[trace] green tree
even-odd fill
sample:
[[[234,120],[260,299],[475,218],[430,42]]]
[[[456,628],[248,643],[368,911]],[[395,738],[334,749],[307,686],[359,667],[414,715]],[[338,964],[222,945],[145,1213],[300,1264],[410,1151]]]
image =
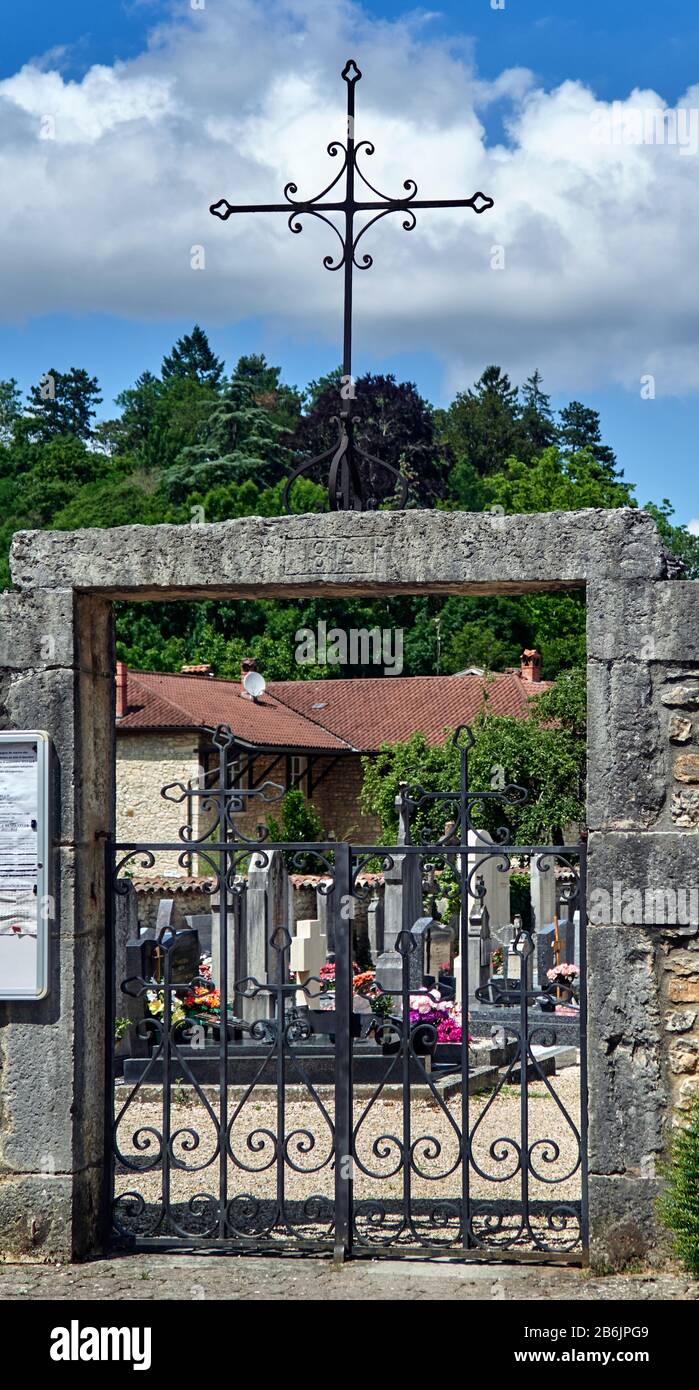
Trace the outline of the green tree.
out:
[[[307,801],[300,788],[291,788],[285,792],[281,802],[281,817],[279,821],[271,815],[268,819],[268,837],[270,841],[281,843],[310,843],[323,841],[325,837],[319,815],[315,807]],[[319,872],[323,870],[316,854],[293,851],[284,855],[290,872]]]
[[[121,415],[117,423],[120,433],[119,448],[126,452],[136,451],[144,447],[157,421],[159,404],[162,397],[162,384],[154,374],[147,370],[138,377],[133,387],[126,389],[117,396],[115,402],[121,408]]]
[[[465,462],[482,478],[499,472],[510,455],[519,455],[523,441],[521,411],[517,388],[513,386],[508,375],[495,365],[487,367],[473,388],[457,394],[449,409],[438,413],[437,417],[441,438],[450,448],[458,463]]]
[[[62,530],[75,530],[85,527],[102,528],[129,525],[147,525],[174,519],[167,515],[167,508],[161,496],[144,486],[144,480],[135,475],[123,478],[113,477],[85,484],[75,494],[52,518],[52,528]]]
[[[188,378],[215,389],[220,385],[224,367],[224,361],[216,357],[210,346],[207,333],[196,323],[190,334],[186,334],[179,338],[170,353],[164,356],[161,371],[163,382],[176,378]]]
[[[254,387],[243,377],[234,376],[220,397],[211,403],[201,434],[201,442],[184,447],[175,466],[166,469],[163,475],[163,488],[173,500],[182,500],[193,491],[207,491],[214,487],[251,480],[260,488],[276,483],[289,471],[290,457],[282,443],[283,427],[275,421],[270,410],[256,402]]]
[[[17,481],[15,505],[17,512],[31,519],[31,526],[48,526],[57,512],[67,505],[77,491],[84,485],[95,481],[109,464],[103,455],[88,450],[82,440],[72,434],[56,435],[42,445],[35,444],[24,450],[22,456],[22,469]]]
[[[488,713],[486,690],[485,706],[472,723],[476,743],[469,753],[469,783],[472,791],[490,791],[502,782],[525,788],[529,799],[513,806],[498,798],[483,802],[481,827],[492,833],[506,825],[512,843],[528,844],[562,843],[566,825],[584,818],[585,738],[563,723],[553,724],[535,709],[524,720]],[[390,843],[397,833],[395,802],[401,782],[419,786],[428,791],[457,791],[459,786],[459,751],[452,741],[450,731],[446,729],[444,743],[431,747],[422,733],[416,732],[408,742],[383,746],[376,756],[363,759],[362,809],[380,819],[382,836]],[[423,811],[418,819],[418,830],[429,829],[436,840],[444,831],[443,822],[450,817],[448,802],[445,809]],[[565,707],[578,708],[570,692],[560,698]]]
[[[255,403],[269,410],[276,423],[291,432],[295,429],[300,418],[303,399],[302,393],[295,388],[281,382],[281,368],[269,365],[264,354],[241,355],[236,365],[233,375],[239,382],[248,384],[251,388]]]
[[[567,454],[573,455],[584,451],[590,454],[603,469],[610,478],[623,477],[623,473],[618,472],[616,468],[616,455],[610,447],[602,443],[600,420],[599,412],[577,401],[573,401],[559,412],[558,436],[561,447]]]
[[[557,447],[551,447],[527,464],[513,457],[506,460],[500,472],[487,478],[488,503],[502,507],[506,513],[516,514],[559,510],[570,511],[591,507],[612,508],[635,505],[632,486],[611,475],[608,470],[586,451],[570,455],[561,454]]]
[[[395,376],[367,373],[356,380],[352,409],[356,439],[368,454],[402,472],[408,482],[410,502],[423,507],[432,507],[444,495],[448,464],[448,453],[436,438],[433,408],[421,397],[414,383],[396,381]],[[300,421],[293,440],[293,446],[299,459],[316,457],[336,444],[338,437],[337,421],[343,404],[339,370],[310,385],[309,394],[309,409]],[[359,468],[365,486],[370,487],[379,498],[390,498],[394,491],[394,484],[380,467],[360,459]]]
[[[7,380],[0,381],[0,444],[5,445],[12,442],[18,421],[22,414],[21,395],[15,377]]]
[[[82,440],[90,439],[92,432],[92,420],[102,399],[97,378],[91,377],[85,369],[72,367],[67,373],[61,373],[52,368],[42,377],[39,383],[31,387],[28,396],[28,406],[23,422],[28,437],[39,442],[48,442],[62,435],[71,434]]]
[[[661,537],[669,552],[681,563],[683,576],[688,579],[699,579],[699,537],[690,533],[686,525],[674,525],[671,520],[676,511],[667,498],[659,505],[648,502],[644,508],[655,520]]]
[[[561,674],[549,690],[536,697],[533,702],[533,707],[536,718],[541,722],[554,721],[558,727],[566,730],[579,740],[585,740],[587,727],[587,678],[585,666],[582,664]]]
[[[689,1272],[699,1279],[699,1098],[695,1098],[689,1113],[687,1127],[676,1130],[672,1144],[672,1150],[666,1190],[661,1199],[660,1209],[663,1222],[674,1234],[675,1253]]]
[[[556,442],[557,434],[550,403],[550,398],[542,389],[543,379],[540,372],[536,370],[526,381],[521,389],[522,406],[521,413],[521,425],[526,457],[530,458],[539,454]]]

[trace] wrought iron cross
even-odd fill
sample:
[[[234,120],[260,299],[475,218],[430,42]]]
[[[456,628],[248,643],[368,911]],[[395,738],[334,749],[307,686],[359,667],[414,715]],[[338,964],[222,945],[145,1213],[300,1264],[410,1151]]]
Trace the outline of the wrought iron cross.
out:
[[[369,181],[358,165],[357,156],[363,149],[369,157],[375,153],[375,146],[366,139],[355,143],[355,87],[362,74],[354,60],[350,58],[340,74],[347,85],[347,142],[331,141],[326,150],[332,158],[343,155],[342,166],[332,181],[314,198],[302,201],[295,198],[299,187],[291,181],[284,188],[285,202],[265,205],[233,205],[224,198],[210,206],[210,212],[225,222],[234,213],[286,213],[291,232],[300,233],[303,229],[300,216],[309,214],[325,222],[337,235],[341,248],[336,257],[326,255],[322,263],[330,271],[344,270],[344,312],[342,386],[337,443],[319,456],[303,461],[288,480],[284,492],[284,504],[288,507],[289,491],[294,481],[318,465],[329,463],[328,492],[331,509],[362,511],[378,502],[376,496],[365,494],[359,464],[361,460],[392,475],[400,490],[397,506],[403,506],[407,498],[407,482],[398,470],[365,451],[354,437],[352,414],[353,387],[352,368],[352,323],[353,269],[363,270],[371,267],[374,258],[365,251],[357,257],[359,243],[369,227],[392,212],[404,212],[403,229],[409,232],[416,226],[415,209],[467,207],[479,214],[493,207],[493,200],[479,191],[467,199],[417,200],[417,184],[411,179],[404,180],[405,197],[393,198],[383,194]],[[357,179],[376,197],[368,199],[356,196]],[[355,233],[355,217],[364,212],[373,214],[368,221]],[[327,214],[344,214],[344,234]],[[329,198],[344,176],[344,198]]]

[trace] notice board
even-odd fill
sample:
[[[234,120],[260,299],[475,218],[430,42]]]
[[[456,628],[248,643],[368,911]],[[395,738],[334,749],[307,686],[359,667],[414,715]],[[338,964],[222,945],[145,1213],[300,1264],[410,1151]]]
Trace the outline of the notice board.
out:
[[[50,739],[47,733],[39,731],[0,732],[0,1000],[39,1000],[48,993],[49,933],[54,915],[49,881],[50,811],[49,785],[50,775]]]

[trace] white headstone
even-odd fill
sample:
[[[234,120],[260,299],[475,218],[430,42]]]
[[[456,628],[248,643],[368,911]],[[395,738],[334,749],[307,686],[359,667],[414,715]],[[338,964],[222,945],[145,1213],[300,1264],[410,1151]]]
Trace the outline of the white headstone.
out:
[[[303,987],[297,991],[296,1000],[298,1006],[315,1005],[314,997],[320,992],[318,983],[309,984],[308,992],[303,988],[312,977],[316,981],[327,958],[327,940],[321,928],[321,922],[317,919],[303,919],[298,921],[290,949],[290,971],[296,975],[298,984]]]

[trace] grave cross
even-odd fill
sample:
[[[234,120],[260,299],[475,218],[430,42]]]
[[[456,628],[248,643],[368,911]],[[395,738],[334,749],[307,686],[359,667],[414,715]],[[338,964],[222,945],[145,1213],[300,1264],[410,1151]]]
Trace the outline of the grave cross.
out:
[[[393,476],[393,487],[399,487],[398,506],[404,506],[407,496],[407,483],[399,471],[365,451],[354,437],[352,410],[354,391],[352,372],[352,326],[353,270],[366,270],[373,264],[373,257],[365,251],[357,255],[359,243],[369,227],[392,212],[404,213],[403,228],[408,232],[416,226],[415,209],[468,207],[479,214],[493,207],[493,200],[479,191],[469,198],[430,200],[417,200],[417,185],[411,178],[404,181],[405,196],[397,198],[382,194],[367,178],[358,164],[357,156],[362,150],[370,157],[376,148],[369,140],[355,141],[355,87],[362,74],[354,60],[349,59],[341,74],[347,86],[347,144],[333,140],[326,149],[331,158],[342,156],[341,167],[333,180],[314,198],[302,201],[297,199],[298,186],[291,181],[284,188],[284,202],[264,205],[233,205],[224,198],[211,205],[210,212],[225,222],[233,213],[287,213],[289,230],[299,234],[303,229],[301,216],[311,215],[326,223],[338,237],[340,248],[335,256],[326,254],[323,261],[325,268],[332,271],[344,270],[344,310],[341,406],[337,421],[338,439],[334,446],[315,458],[304,461],[288,479],[284,492],[284,505],[288,507],[290,487],[296,479],[320,464],[329,463],[328,492],[331,509],[360,511],[382,500],[364,487],[365,479],[358,460]],[[362,213],[372,214],[360,229],[355,231],[355,218]],[[341,230],[328,214],[342,214],[345,229]],[[365,189],[377,196],[370,198],[360,196]],[[339,197],[341,181],[344,177],[344,196]]]

